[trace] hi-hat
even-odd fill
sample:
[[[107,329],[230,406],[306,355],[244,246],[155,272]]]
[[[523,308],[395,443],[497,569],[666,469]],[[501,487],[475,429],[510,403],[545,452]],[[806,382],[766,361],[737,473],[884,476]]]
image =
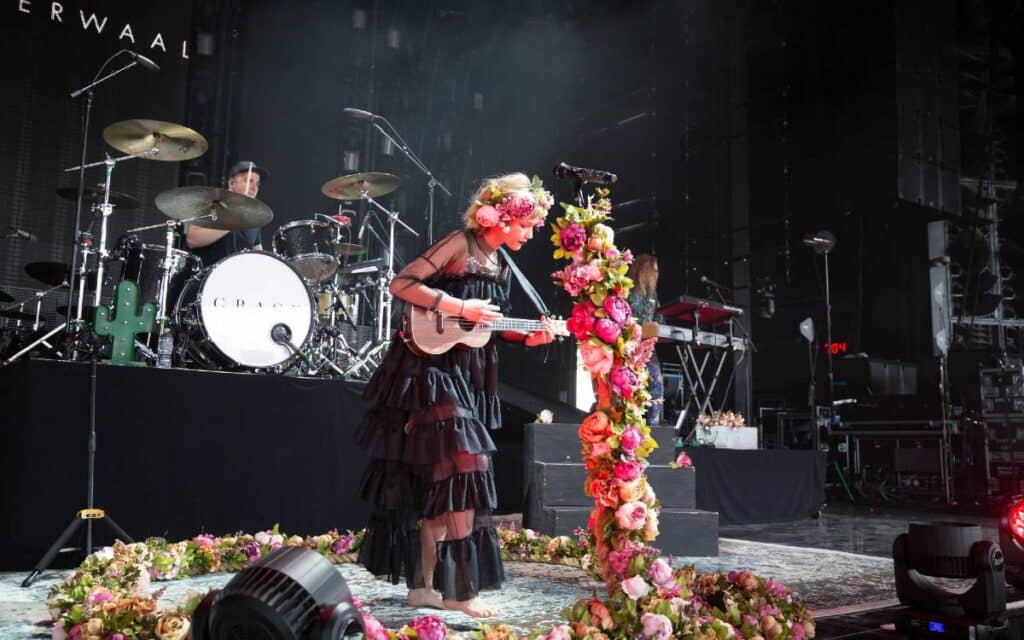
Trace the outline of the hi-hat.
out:
[[[335,247],[339,255],[346,256],[358,256],[366,253],[366,248],[358,244],[344,243],[335,243]]]
[[[134,197],[125,193],[111,191],[109,200],[110,204],[119,209],[134,209],[140,207],[140,202]],[[104,202],[104,190],[101,188],[89,186],[83,190],[83,203],[90,205],[96,205]],[[64,187],[56,189],[56,194],[61,198],[72,201],[76,201],[78,196],[78,191],[77,187]]]
[[[216,214],[216,221],[209,218],[189,223],[200,227],[223,230],[245,229],[264,226],[273,219],[273,213],[269,206],[259,200],[227,190],[213,187],[196,186],[171,189],[158,194],[154,202],[158,209],[170,218],[184,220],[206,215],[212,212]]]
[[[24,268],[25,273],[32,278],[38,281],[51,286],[57,286],[70,281],[70,265],[65,263],[44,261],[26,264]],[[95,287],[95,270],[87,273],[86,280],[87,289],[93,290]]]
[[[377,198],[395,191],[400,185],[400,179],[392,174],[376,172],[366,172],[347,175],[336,178],[324,183],[321,190],[327,197],[339,200],[360,200],[364,191],[370,198]]]
[[[106,127],[103,132],[104,140],[112,147],[126,154],[144,154],[142,158],[161,161],[181,161],[195,158],[205,153],[208,147],[208,142],[201,134],[183,125],[155,120],[141,119],[135,119],[117,122]]]

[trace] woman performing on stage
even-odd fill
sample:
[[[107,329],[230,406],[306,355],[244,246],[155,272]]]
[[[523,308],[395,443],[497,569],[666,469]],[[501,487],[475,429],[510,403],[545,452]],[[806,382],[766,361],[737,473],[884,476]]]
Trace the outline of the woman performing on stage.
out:
[[[628,276],[634,281],[634,286],[629,295],[628,300],[634,317],[639,322],[652,322],[659,305],[657,297],[657,284],[659,273],[657,259],[651,254],[639,254],[629,268]],[[648,391],[651,397],[651,404],[646,408],[645,421],[650,426],[660,426],[664,405],[664,387],[660,364],[656,354],[653,354],[647,364],[649,379]]]
[[[488,432],[502,425],[497,394],[497,349],[494,339],[481,348],[456,347],[438,356],[421,356],[413,352],[398,332],[385,359],[369,383],[365,396],[371,407],[356,433],[356,442],[368,451],[371,461],[364,474],[361,493],[375,507],[359,552],[359,562],[377,576],[388,576],[395,584],[404,573],[409,590],[407,602],[410,606],[456,609],[477,617],[493,616],[498,612],[478,595],[481,590],[499,588],[504,577],[499,544],[490,519],[497,502],[491,458],[496,448]],[[465,229],[448,235],[407,265],[390,285],[391,293],[410,304],[484,324],[501,318],[507,302],[510,273],[498,250],[503,245],[516,252],[533,236],[535,228],[542,225],[553,200],[537,180],[517,172],[484,182],[465,214]],[[504,338],[532,347],[549,343],[554,338],[550,329],[529,334],[503,334]]]

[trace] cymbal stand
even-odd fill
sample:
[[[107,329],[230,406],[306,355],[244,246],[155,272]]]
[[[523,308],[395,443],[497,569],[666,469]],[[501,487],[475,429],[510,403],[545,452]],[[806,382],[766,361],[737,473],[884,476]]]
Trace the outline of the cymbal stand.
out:
[[[39,330],[42,325],[40,319],[42,299],[52,293],[69,286],[69,281],[65,281],[48,289],[34,293],[30,296],[24,299],[10,303],[3,310],[9,310],[16,307],[20,308],[32,299],[36,297],[36,306],[35,321],[33,325],[33,331]],[[66,320],[3,361],[0,366],[6,366],[13,363],[23,355],[30,352],[37,346],[41,344],[52,350],[54,346],[47,342],[50,338],[64,329],[67,325]]]

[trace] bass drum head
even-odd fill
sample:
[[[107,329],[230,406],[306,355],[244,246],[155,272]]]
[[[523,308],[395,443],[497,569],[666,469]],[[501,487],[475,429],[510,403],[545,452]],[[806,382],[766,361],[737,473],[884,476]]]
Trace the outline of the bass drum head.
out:
[[[299,351],[305,346],[313,327],[314,307],[311,294],[299,273],[283,259],[266,252],[243,252],[223,259],[211,267],[203,276],[196,303],[204,337],[225,357],[240,366],[254,368],[274,367],[288,362],[294,354],[285,346],[274,342],[271,337],[271,329],[278,324],[286,325],[291,333],[291,342]]]

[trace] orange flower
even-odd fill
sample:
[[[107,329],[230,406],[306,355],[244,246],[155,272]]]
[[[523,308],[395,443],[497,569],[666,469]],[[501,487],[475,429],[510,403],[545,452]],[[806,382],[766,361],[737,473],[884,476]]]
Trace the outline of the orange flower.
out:
[[[582,441],[591,444],[604,441],[610,437],[612,433],[612,425],[610,419],[604,412],[596,411],[585,418],[579,430],[579,435]]]

